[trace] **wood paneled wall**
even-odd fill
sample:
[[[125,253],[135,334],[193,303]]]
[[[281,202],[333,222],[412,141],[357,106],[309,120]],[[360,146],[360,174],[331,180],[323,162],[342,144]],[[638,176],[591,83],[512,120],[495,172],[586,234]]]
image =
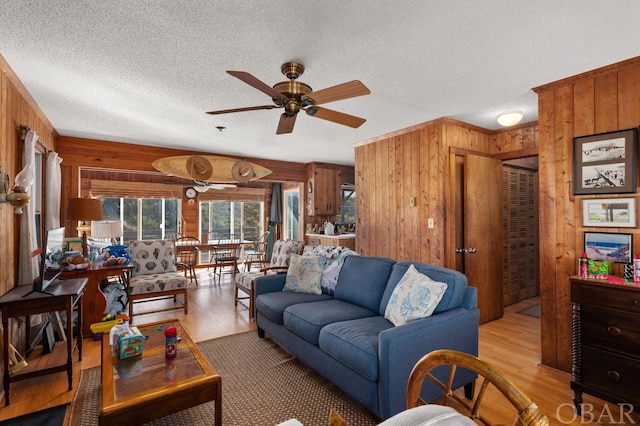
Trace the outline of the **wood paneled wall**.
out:
[[[113,177],[115,186],[117,181],[140,182],[182,181],[183,180],[165,176],[157,172],[150,164],[155,160],[166,156],[185,155],[195,153],[192,151],[137,145],[118,142],[60,136],[57,145],[57,151],[63,159],[62,168],[62,194],[61,217],[63,221],[66,205],[65,200],[74,197],[89,195],[91,178],[109,176]],[[272,174],[255,185],[265,187],[267,181],[294,182],[307,182],[307,164],[264,159],[246,158],[272,170]],[[189,204],[183,195],[182,200],[182,229],[185,234],[198,235],[198,203]],[[74,235],[73,225],[67,222],[68,234]],[[270,198],[270,191],[266,201],[265,208],[269,208]],[[81,170],[94,169],[97,171],[87,173]]]
[[[363,254],[389,257],[398,260],[416,260],[453,268],[455,260],[455,223],[452,216],[455,204],[453,174],[449,168],[451,152],[474,152],[509,158],[536,154],[537,124],[531,123],[505,131],[494,132],[450,119],[443,118],[366,141],[355,146],[355,177],[357,196],[357,223],[356,250]],[[434,229],[428,229],[427,218],[434,218]],[[409,206],[412,198],[416,200],[414,206]]]
[[[48,149],[53,149],[58,135],[49,121],[29,94],[4,58],[0,54],[0,163],[4,172],[9,173],[11,187],[13,187],[15,175],[22,169],[22,161],[23,143],[21,139],[22,133],[17,127],[22,126],[27,126],[36,132],[40,138],[36,148],[43,152]],[[17,285],[17,277],[19,233],[19,225],[21,216],[15,215],[11,206],[7,204],[0,204],[0,253],[2,257],[0,264],[0,295],[5,293]]]
[[[577,255],[582,251],[584,231],[602,231],[602,228],[582,228],[581,203],[585,196],[573,196],[572,188],[573,174],[572,145],[574,137],[638,127],[640,123],[640,56],[626,61],[536,88],[538,94],[539,108],[540,255],[542,363],[569,372],[571,355],[571,316],[569,276],[576,273]],[[623,229],[607,228],[606,232],[629,232],[633,234],[633,246],[640,247],[640,231],[636,229]]]

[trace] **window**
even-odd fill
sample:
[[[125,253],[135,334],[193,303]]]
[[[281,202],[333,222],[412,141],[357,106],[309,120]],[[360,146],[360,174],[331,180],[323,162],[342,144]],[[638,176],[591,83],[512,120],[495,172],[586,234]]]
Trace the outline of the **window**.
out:
[[[336,223],[343,224],[348,224],[356,222],[356,194],[355,187],[351,185],[343,185],[341,188],[341,213],[336,216]]]
[[[144,239],[163,239],[166,234],[179,232],[178,219],[180,215],[180,203],[178,199],[147,199],[125,198],[102,198],[103,219],[121,220],[123,224],[123,236],[122,241],[125,245],[130,241]]]
[[[293,189],[288,189],[284,190],[284,204],[283,227],[283,235],[285,239],[301,240],[300,223],[300,191],[298,187]]]
[[[211,201],[209,202],[200,202],[200,231],[201,235],[208,235],[212,232],[220,234],[232,234],[239,235],[242,240],[257,240],[263,232],[264,214],[263,202],[239,202],[217,201]]]

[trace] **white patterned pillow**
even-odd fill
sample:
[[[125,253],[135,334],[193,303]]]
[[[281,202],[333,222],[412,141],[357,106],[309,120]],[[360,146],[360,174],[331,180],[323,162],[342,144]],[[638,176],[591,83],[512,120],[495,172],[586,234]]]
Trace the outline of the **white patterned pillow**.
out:
[[[404,324],[414,320],[431,316],[446,291],[447,287],[447,283],[437,282],[432,280],[427,276],[418,272],[412,264],[408,269],[396,286],[390,298],[386,308],[384,317],[396,326]]]
[[[321,294],[322,292],[320,284],[321,282],[325,259],[320,256],[304,256],[292,253],[283,291],[317,294]]]

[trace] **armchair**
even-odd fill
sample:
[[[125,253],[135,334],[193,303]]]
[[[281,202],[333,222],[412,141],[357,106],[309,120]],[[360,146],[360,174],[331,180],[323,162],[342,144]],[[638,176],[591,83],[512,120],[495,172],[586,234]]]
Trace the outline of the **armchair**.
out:
[[[248,271],[237,273],[234,280],[235,304],[237,306],[239,300],[249,299],[249,317],[251,320],[254,316],[254,298],[255,277],[287,271],[291,254],[301,254],[304,246],[303,241],[291,240],[277,240],[274,244],[272,251],[270,260],[256,260],[251,263],[263,265],[259,271]],[[243,297],[239,297],[239,290],[248,295]]]
[[[173,298],[174,304],[178,301],[177,296],[182,295],[182,303],[178,306],[144,312],[136,315],[167,311],[184,308],[184,314],[188,313],[188,299],[187,292],[188,280],[182,273],[177,271],[174,242],[170,240],[139,240],[130,242],[129,251],[133,267],[127,290],[129,301],[129,317],[133,324],[133,304],[137,303],[160,299]]]

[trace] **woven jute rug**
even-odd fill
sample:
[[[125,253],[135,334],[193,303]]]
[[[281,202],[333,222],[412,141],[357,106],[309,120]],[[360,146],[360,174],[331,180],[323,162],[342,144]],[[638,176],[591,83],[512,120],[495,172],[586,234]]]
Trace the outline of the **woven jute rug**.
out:
[[[202,342],[197,345],[211,365],[222,378],[222,417],[224,426],[274,425],[295,417],[306,426],[327,425],[331,408],[337,410],[349,424],[362,426],[378,424],[380,420],[361,405],[281,349],[269,339],[258,339],[257,332],[252,331]],[[70,422],[71,426],[96,425],[101,405],[100,368],[96,367],[81,371],[80,383],[74,400]],[[152,422],[148,425],[212,425],[214,417],[214,402],[209,402]]]

